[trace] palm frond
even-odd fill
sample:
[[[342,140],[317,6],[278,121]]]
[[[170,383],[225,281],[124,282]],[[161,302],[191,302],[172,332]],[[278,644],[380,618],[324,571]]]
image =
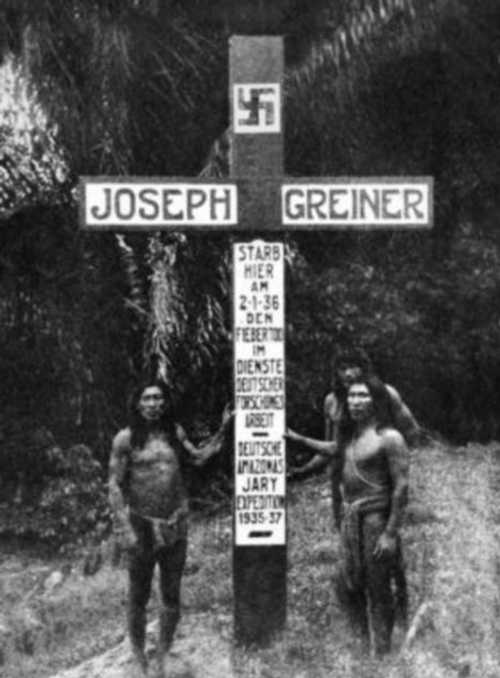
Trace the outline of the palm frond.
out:
[[[59,145],[58,128],[49,119],[41,104],[36,88],[27,76],[19,60],[10,53],[5,58],[0,68],[0,90],[2,94],[0,101],[0,218],[7,219],[23,207],[36,203],[45,204],[59,202],[64,195],[68,177],[68,165]]]
[[[148,316],[148,303],[144,288],[137,256],[133,248],[127,241],[123,234],[116,234],[116,241],[122,264],[127,280],[129,291],[129,295],[124,302],[134,313],[139,323],[143,327]]]
[[[174,365],[173,361],[176,347],[182,340],[185,334],[186,315],[183,296],[180,289],[176,266],[179,243],[178,239],[174,238],[167,244],[163,244],[161,236],[157,234],[149,238],[148,262],[151,269],[150,304],[150,325],[146,353],[148,360],[156,364],[159,374],[167,383],[172,384],[174,380]]]
[[[199,245],[197,236],[186,237],[179,234],[164,236],[157,234],[149,239],[148,262],[151,269],[150,284],[150,324],[145,343],[145,364],[150,367],[155,366],[167,383],[175,386],[178,393],[184,393],[206,366],[213,366],[229,337],[226,308],[229,291],[227,248],[222,242]]]

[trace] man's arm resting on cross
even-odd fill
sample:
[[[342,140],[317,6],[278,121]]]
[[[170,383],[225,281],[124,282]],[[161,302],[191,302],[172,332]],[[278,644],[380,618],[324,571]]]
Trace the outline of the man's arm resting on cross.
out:
[[[321,458],[326,457],[327,461],[336,455],[337,451],[337,443],[334,441],[328,441],[320,440],[305,436],[302,435],[289,428],[286,429],[285,436],[288,440],[299,443],[318,454]],[[322,459],[322,465],[325,465],[323,461]],[[313,462],[313,458],[309,463]]]
[[[408,498],[409,452],[403,437],[397,430],[389,430],[384,433],[384,448],[387,459],[392,488],[390,504],[390,512],[384,532],[379,539],[375,548],[375,555],[394,554],[396,547],[396,539],[403,517]]]
[[[291,469],[289,475],[291,478],[304,476],[318,471],[328,466],[336,451],[332,446],[332,442],[336,444],[338,433],[338,421],[331,418],[330,414],[333,405],[332,400],[336,401],[334,394],[331,393],[326,396],[324,403],[324,411],[325,441],[320,441],[302,436],[300,436],[290,429],[286,432],[296,436],[295,440],[303,444],[311,450],[315,452],[314,456],[302,466]],[[321,444],[322,449],[309,445],[310,440]],[[322,445],[326,442],[325,446]]]
[[[212,457],[219,453],[222,448],[225,436],[231,422],[234,414],[228,404],[223,411],[221,424],[217,432],[201,445],[197,446],[190,441],[183,427],[179,424],[176,425],[176,435],[178,440],[182,445],[184,450],[188,453],[191,463],[196,466],[202,466]]]
[[[327,455],[317,453],[307,462],[299,467],[294,467],[290,468],[288,476],[291,479],[309,475],[319,471],[327,467],[331,460]]]
[[[291,479],[305,476],[324,469],[331,462],[336,450],[336,443],[329,441],[321,441],[303,436],[288,428],[285,433],[285,438],[292,441],[302,444],[309,449],[315,452],[314,456],[307,462],[299,467],[293,467],[289,469],[288,476]]]

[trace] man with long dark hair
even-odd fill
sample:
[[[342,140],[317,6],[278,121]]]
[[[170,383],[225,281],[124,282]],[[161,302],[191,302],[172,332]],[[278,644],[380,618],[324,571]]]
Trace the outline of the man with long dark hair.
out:
[[[403,436],[391,425],[390,398],[383,383],[374,376],[359,379],[350,385],[347,395],[347,406],[340,421],[339,440],[339,453],[342,460],[342,482],[343,504],[341,527],[341,540],[343,555],[339,590],[344,592],[354,618],[359,620],[363,631],[368,632],[373,653],[379,655],[389,651],[394,620],[395,601],[391,586],[391,578],[396,568],[401,567],[399,528],[407,502],[409,455]]]
[[[197,447],[189,441],[185,431],[174,419],[165,385],[161,381],[149,380],[140,385],[132,397],[129,426],[118,432],[113,441],[109,469],[109,496],[117,538],[128,554],[129,589],[128,598],[128,629],[137,675],[146,676],[147,664],[144,650],[146,621],[146,607],[150,594],[155,563],[159,564],[161,601],[159,642],[160,662],[165,672],[167,656],[180,615],[180,583],[186,557],[188,498],[183,479],[182,466],[185,461],[200,466],[220,450],[231,415],[226,407],[219,431],[203,445]]]
[[[350,385],[363,375],[369,376],[374,374],[372,362],[364,350],[360,348],[350,348],[338,352],[335,358],[333,368],[332,390],[325,396],[324,405],[325,441],[332,442],[334,446],[322,445],[321,441],[304,436],[290,430],[288,437],[315,452],[314,456],[303,466],[289,469],[289,478],[302,477],[319,470],[331,463],[332,505],[335,525],[340,528],[342,509],[341,478],[342,468],[336,456],[331,454],[338,442],[340,423],[346,408],[347,391]],[[398,391],[386,382],[384,395],[387,422],[401,433],[408,445],[415,445],[421,436],[421,430],[411,411],[402,399]],[[403,563],[395,568],[394,577],[398,595],[398,612],[406,625],[408,611],[407,586]]]
[[[384,384],[374,376],[360,377],[351,383],[347,391],[347,406],[343,410],[336,442],[310,440],[319,452],[332,458],[340,480],[342,503],[339,519],[342,557],[337,589],[341,601],[347,603],[352,623],[360,628],[374,654],[380,655],[389,652],[396,602],[390,583],[394,573],[402,568],[401,546],[398,532],[407,501],[409,454],[403,437],[391,424],[390,397]]]
[[[374,375],[373,365],[367,353],[359,347],[350,347],[338,351],[333,362],[332,377],[332,390],[326,395],[323,408],[325,437],[323,442],[288,430],[288,438],[303,445],[316,454],[302,467],[291,467],[287,476],[291,479],[305,476],[331,465],[332,506],[335,525],[340,529],[342,514],[342,466],[337,455],[333,454],[338,443],[340,424],[347,405],[347,393],[349,386],[363,375],[367,376]],[[387,422],[402,434],[407,445],[411,446],[417,444],[423,433],[411,411],[394,386],[384,383]],[[408,608],[407,583],[402,560],[397,562],[393,573],[398,603],[397,612],[405,626],[407,622]],[[324,445],[325,441],[334,445]]]
[[[323,409],[324,423],[324,440],[337,442],[339,427],[346,401],[347,389],[354,379],[359,378],[362,374],[368,375],[374,374],[372,362],[366,352],[360,348],[350,348],[338,352],[333,362],[331,389],[324,399]],[[391,423],[404,437],[409,446],[417,443],[422,431],[411,411],[395,387],[389,384],[385,384],[389,399],[389,411]],[[303,437],[300,441],[311,450],[317,453],[306,463],[299,467],[292,467],[289,471],[289,478],[303,477],[324,468],[330,461],[329,456],[318,452],[317,448],[309,444],[309,438]],[[333,474],[332,480],[334,519],[338,523],[339,518],[337,509],[340,501],[336,486],[335,474]]]

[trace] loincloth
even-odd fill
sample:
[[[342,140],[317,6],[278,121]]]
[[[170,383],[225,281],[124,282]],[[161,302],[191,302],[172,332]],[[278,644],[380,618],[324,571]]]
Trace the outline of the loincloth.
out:
[[[161,548],[172,546],[179,541],[187,539],[188,523],[188,510],[187,505],[183,504],[170,514],[168,518],[160,518],[139,513],[129,508],[129,514],[130,522],[137,536],[140,548],[151,548],[155,551]]]
[[[352,591],[363,589],[364,569],[362,534],[361,530],[363,516],[375,512],[385,512],[389,509],[390,501],[387,496],[375,495],[350,502],[344,501],[340,537],[342,558],[341,563],[342,575],[347,588]]]

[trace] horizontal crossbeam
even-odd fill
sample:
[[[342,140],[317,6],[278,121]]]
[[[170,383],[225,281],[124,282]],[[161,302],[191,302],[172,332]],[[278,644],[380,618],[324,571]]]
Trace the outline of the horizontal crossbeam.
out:
[[[409,229],[431,228],[433,224],[432,195],[432,177],[307,177],[303,178],[267,176],[256,178],[206,180],[189,178],[83,177],[80,183],[80,219],[82,227],[88,230],[109,231],[181,230],[220,231],[340,230]]]

